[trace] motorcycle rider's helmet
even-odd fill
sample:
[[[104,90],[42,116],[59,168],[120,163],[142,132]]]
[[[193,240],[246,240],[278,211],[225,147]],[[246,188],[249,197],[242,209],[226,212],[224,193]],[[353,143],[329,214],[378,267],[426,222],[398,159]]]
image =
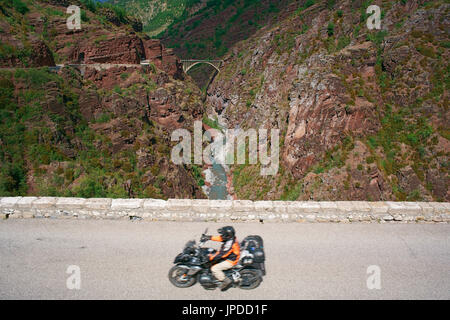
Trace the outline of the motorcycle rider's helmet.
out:
[[[219,229],[218,228],[218,232],[222,237],[222,239],[226,241],[234,238],[235,236],[235,231],[233,227],[231,226],[226,226]]]

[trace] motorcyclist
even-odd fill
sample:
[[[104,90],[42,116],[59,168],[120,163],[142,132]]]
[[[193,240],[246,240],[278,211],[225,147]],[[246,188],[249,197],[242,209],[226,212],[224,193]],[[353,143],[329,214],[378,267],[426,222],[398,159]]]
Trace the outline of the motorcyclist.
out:
[[[219,251],[214,254],[209,254],[209,260],[212,262],[218,262],[211,267],[211,271],[218,281],[222,282],[220,288],[223,291],[227,290],[232,283],[232,281],[230,278],[226,277],[223,271],[231,268],[238,263],[240,256],[240,247],[238,241],[236,240],[234,227],[230,226],[226,226],[218,229],[219,236],[203,235],[201,239],[202,243],[208,240],[222,242],[222,245]]]

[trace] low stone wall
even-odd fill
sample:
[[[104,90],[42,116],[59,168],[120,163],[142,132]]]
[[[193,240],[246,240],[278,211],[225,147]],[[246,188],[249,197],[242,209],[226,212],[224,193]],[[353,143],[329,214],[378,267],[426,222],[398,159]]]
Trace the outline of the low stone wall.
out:
[[[0,218],[4,219],[21,218],[117,219],[138,220],[143,219],[153,221],[217,221],[221,222],[242,221],[291,222],[338,222],[342,223],[355,222],[419,222],[450,223],[450,203],[440,202],[406,202],[326,201],[319,202],[313,201],[261,201],[239,200],[208,200],[174,199],[165,200],[153,199],[64,198],[50,197],[5,197],[0,199]]]

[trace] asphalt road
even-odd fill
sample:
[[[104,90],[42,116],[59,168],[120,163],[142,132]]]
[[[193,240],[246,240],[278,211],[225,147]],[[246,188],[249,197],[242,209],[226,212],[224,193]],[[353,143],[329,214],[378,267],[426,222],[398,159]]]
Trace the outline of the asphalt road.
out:
[[[267,276],[259,288],[249,291],[233,288],[225,292],[204,290],[199,284],[187,289],[176,288],[168,281],[167,274],[174,258],[181,250],[187,240],[198,237],[207,226],[212,233],[221,225],[214,223],[179,223],[171,222],[44,220],[0,220],[0,299],[450,299],[450,224],[273,224],[239,223],[234,224],[240,239],[249,234],[260,234],[265,242]],[[81,289],[67,289],[66,282],[70,275],[66,272],[69,265],[80,266]],[[368,268],[372,265],[379,266],[381,289],[367,289]]]

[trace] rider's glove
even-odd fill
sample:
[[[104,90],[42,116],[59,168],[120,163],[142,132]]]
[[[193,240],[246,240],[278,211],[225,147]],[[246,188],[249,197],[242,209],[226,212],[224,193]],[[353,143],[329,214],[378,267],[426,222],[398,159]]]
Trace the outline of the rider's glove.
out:
[[[211,240],[211,236],[207,235],[202,235],[201,240],[201,242],[205,242],[209,240]]]

